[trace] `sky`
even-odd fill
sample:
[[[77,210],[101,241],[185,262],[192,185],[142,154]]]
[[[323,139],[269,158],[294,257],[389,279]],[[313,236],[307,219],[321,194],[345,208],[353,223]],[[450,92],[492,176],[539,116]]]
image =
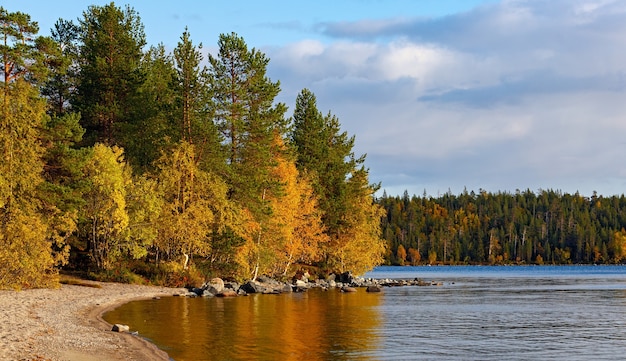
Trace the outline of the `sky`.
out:
[[[281,94],[276,99],[290,107],[286,115],[291,117],[297,94],[306,87],[316,95],[319,111],[336,115],[345,131],[355,136],[355,155],[367,154],[366,162],[372,183],[379,183],[387,195],[437,195],[475,191],[504,192],[554,190],[572,194],[608,196],[626,194],[626,0],[439,0],[193,1],[129,0],[115,5],[134,7],[143,22],[149,45],[164,44],[167,49],[173,49],[187,26],[194,44],[203,43],[203,51],[215,53],[219,34],[234,32],[243,38],[249,47],[259,49],[269,58],[268,77],[281,83]],[[102,5],[109,1],[4,0],[5,10],[26,12],[40,25],[40,35],[47,35],[58,18],[76,21],[91,4]]]

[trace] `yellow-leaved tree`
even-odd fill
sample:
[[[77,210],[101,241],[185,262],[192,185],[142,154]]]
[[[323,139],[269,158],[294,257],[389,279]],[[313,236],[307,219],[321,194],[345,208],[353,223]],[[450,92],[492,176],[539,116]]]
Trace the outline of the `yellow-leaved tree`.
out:
[[[43,163],[42,159],[43,149],[39,141],[41,129],[45,119],[45,102],[39,97],[35,88],[23,80],[19,79],[5,85],[1,95],[4,106],[0,114],[0,265],[0,289],[9,288],[38,287],[55,285],[57,272],[55,266],[66,262],[68,254],[65,239],[75,228],[74,220],[64,214],[40,196],[39,187],[43,181],[42,175]]]
[[[613,236],[608,245],[609,255],[610,253],[613,262],[618,263],[622,262],[626,257],[626,230],[622,228],[621,230],[613,233]]]
[[[158,161],[158,175],[159,189],[164,201],[160,213],[158,225],[158,233],[155,245],[160,256],[168,260],[180,260],[185,269],[190,259],[193,255],[207,257],[211,254],[214,244],[225,234],[236,237],[239,235],[243,221],[242,213],[227,197],[228,188],[224,181],[215,175],[199,169],[193,145],[182,141],[169,152],[164,154]]]
[[[335,239],[332,239],[327,248],[329,266],[340,272],[351,272],[360,275],[370,270],[377,265],[382,263],[386,248],[386,243],[381,237],[381,224],[380,219],[384,216],[385,212],[381,206],[375,203],[373,195],[375,190],[368,182],[368,173],[366,169],[361,168],[354,170],[347,182],[346,210],[343,214],[340,227]]]
[[[83,226],[83,232],[88,236],[90,253],[93,261],[98,269],[104,270],[113,268],[116,260],[123,254],[124,244],[128,236],[129,217],[126,206],[126,188],[131,181],[130,169],[126,165],[123,158],[123,150],[116,146],[111,147],[98,143],[94,145],[92,154],[85,166],[84,173],[89,186],[84,196],[85,202],[83,214],[87,221]]]
[[[269,227],[271,233],[267,236],[273,238],[273,242],[269,242],[274,261],[267,273],[271,275],[286,275],[291,265],[295,263],[305,263],[309,264],[320,260],[322,255],[321,247],[327,242],[328,238],[324,231],[321,215],[313,189],[307,178],[300,175],[295,164],[295,160],[287,153],[284,141],[277,135],[274,141],[277,148],[281,150],[276,157],[276,163],[272,170],[272,176],[283,186],[279,193],[268,195],[273,212]]]
[[[0,49],[1,88],[0,95],[0,289],[12,288],[52,286],[57,284],[57,266],[66,263],[68,256],[68,248],[65,243],[66,239],[75,229],[74,215],[60,211],[41,191],[43,163],[42,130],[49,117],[45,113],[45,100],[39,95],[37,82],[45,78],[43,63],[46,53],[46,47],[51,44],[48,39],[36,36],[39,29],[37,23],[30,20],[30,16],[20,12],[11,13],[0,6],[0,35],[2,42]]]

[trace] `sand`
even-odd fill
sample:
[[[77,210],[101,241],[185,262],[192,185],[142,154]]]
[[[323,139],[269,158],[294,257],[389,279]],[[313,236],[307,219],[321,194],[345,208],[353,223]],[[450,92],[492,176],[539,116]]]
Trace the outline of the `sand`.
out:
[[[59,289],[38,289],[18,291],[0,291],[0,360],[53,360],[57,361],[136,360],[169,360],[168,355],[140,337],[135,335],[112,332],[111,326],[101,318],[102,314],[124,303],[134,300],[185,293],[184,289],[82,281],[86,283],[98,285],[102,288],[89,287],[77,285],[64,285]]]

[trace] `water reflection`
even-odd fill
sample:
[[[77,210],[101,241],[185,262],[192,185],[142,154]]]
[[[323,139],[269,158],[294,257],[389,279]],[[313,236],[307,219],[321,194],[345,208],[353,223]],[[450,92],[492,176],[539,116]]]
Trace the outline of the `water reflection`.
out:
[[[312,290],[306,293],[275,295],[252,295],[248,297],[204,299],[198,298],[171,297],[155,300],[131,302],[105,315],[106,322],[128,324],[131,328],[154,342],[176,360],[365,360],[375,359],[382,342],[380,332],[383,322],[379,310],[383,303],[384,295],[367,293],[360,289],[356,294],[345,294],[335,290],[328,291]]]
[[[386,288],[383,294],[368,294],[361,288],[357,294],[343,294],[335,290],[326,292],[314,290],[302,294],[280,295],[261,295],[231,299],[197,299],[175,298],[130,303],[105,316],[108,322],[129,324],[131,328],[150,338],[177,360],[451,360],[455,361],[550,360],[582,361],[623,359],[626,354],[626,266],[612,267],[572,266],[568,267],[426,267],[383,269],[380,273],[445,281],[442,287],[408,287]]]

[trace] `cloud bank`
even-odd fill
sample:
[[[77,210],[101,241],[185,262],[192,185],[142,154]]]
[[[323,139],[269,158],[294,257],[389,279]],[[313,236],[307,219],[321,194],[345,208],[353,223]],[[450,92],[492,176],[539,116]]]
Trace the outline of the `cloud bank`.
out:
[[[338,116],[345,130],[356,136],[356,154],[366,153],[371,181],[379,182],[390,195],[402,194],[406,189],[410,194],[460,193],[463,189],[497,191],[553,189],[590,195],[594,190],[603,195],[623,194],[626,189],[626,18],[626,3],[622,1],[597,0],[512,0],[479,7],[464,13],[433,19],[413,17],[407,12],[401,18],[368,19],[352,22],[319,23],[314,27],[315,37],[268,50],[270,77],[281,80],[284,102],[291,105],[299,91],[306,87],[315,92],[321,112],[330,111]]]

